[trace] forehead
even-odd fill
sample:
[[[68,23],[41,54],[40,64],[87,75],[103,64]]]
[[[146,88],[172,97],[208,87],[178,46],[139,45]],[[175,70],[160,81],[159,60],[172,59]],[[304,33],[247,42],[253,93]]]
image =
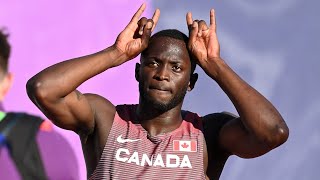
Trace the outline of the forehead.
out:
[[[183,40],[181,40],[169,37],[154,37],[156,38],[151,38],[147,49],[143,52],[143,57],[147,57],[168,58],[185,61],[189,61],[190,63],[190,59],[186,44]]]

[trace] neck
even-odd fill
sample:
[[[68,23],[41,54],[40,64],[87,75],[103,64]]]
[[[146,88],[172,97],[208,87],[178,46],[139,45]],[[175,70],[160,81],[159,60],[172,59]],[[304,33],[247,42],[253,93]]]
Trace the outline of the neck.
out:
[[[140,102],[137,108],[136,114],[137,118],[140,122],[143,128],[147,130],[147,131],[150,135],[155,136],[160,134],[164,134],[172,131],[178,128],[180,125],[182,121],[181,110],[182,106],[182,102],[176,106],[166,111],[158,110],[160,109],[155,109],[152,105],[148,105]]]

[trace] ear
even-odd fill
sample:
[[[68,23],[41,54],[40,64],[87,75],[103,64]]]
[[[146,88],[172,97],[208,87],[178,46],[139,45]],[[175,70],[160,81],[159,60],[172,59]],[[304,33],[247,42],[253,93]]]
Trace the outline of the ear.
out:
[[[195,84],[198,79],[198,75],[199,74],[195,73],[190,76],[190,80],[188,85],[188,89],[186,90],[190,91],[194,88]]]
[[[12,85],[14,76],[13,75],[12,73],[7,73],[7,75],[6,73],[0,83],[0,101],[2,101],[7,94],[10,89]]]
[[[139,77],[140,73],[139,75],[140,71],[140,64],[138,63],[136,63],[135,70],[135,78],[139,83]]]

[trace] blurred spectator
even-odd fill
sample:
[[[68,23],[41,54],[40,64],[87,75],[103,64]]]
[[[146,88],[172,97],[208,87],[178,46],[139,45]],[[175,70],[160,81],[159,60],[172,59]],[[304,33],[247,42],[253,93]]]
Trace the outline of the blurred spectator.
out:
[[[79,179],[78,164],[72,148],[64,138],[54,130],[51,122],[36,116],[21,112],[5,112],[1,106],[0,117],[0,179],[6,179],[10,180],[21,179],[33,180],[58,179]],[[8,41],[8,35],[5,34],[3,30],[0,30],[0,101],[1,103],[9,90],[13,81],[13,75],[8,70],[8,63],[10,55],[11,47]]]

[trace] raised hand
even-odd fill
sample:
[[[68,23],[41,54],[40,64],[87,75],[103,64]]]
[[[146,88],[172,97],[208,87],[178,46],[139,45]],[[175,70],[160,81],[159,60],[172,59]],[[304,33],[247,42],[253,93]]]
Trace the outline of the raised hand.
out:
[[[140,7],[124,30],[118,36],[114,45],[124,56],[124,58],[121,58],[124,62],[129,60],[134,58],[140,54],[148,45],[148,42],[152,32],[154,29],[158,21],[160,14],[160,10],[156,9],[153,15],[152,19],[148,19],[145,17],[141,17],[143,18],[139,19],[146,7],[145,3],[140,6]],[[120,62],[120,64],[123,63],[123,62]]]
[[[220,59],[220,48],[216,32],[216,28],[215,13],[213,9],[211,9],[210,14],[210,26],[208,27],[205,21],[201,20],[193,20],[192,15],[189,11],[187,14],[186,19],[189,31],[189,40],[188,47],[194,57],[198,60],[198,64],[205,70],[210,66],[210,68],[213,68],[214,64],[213,66],[215,60]]]

